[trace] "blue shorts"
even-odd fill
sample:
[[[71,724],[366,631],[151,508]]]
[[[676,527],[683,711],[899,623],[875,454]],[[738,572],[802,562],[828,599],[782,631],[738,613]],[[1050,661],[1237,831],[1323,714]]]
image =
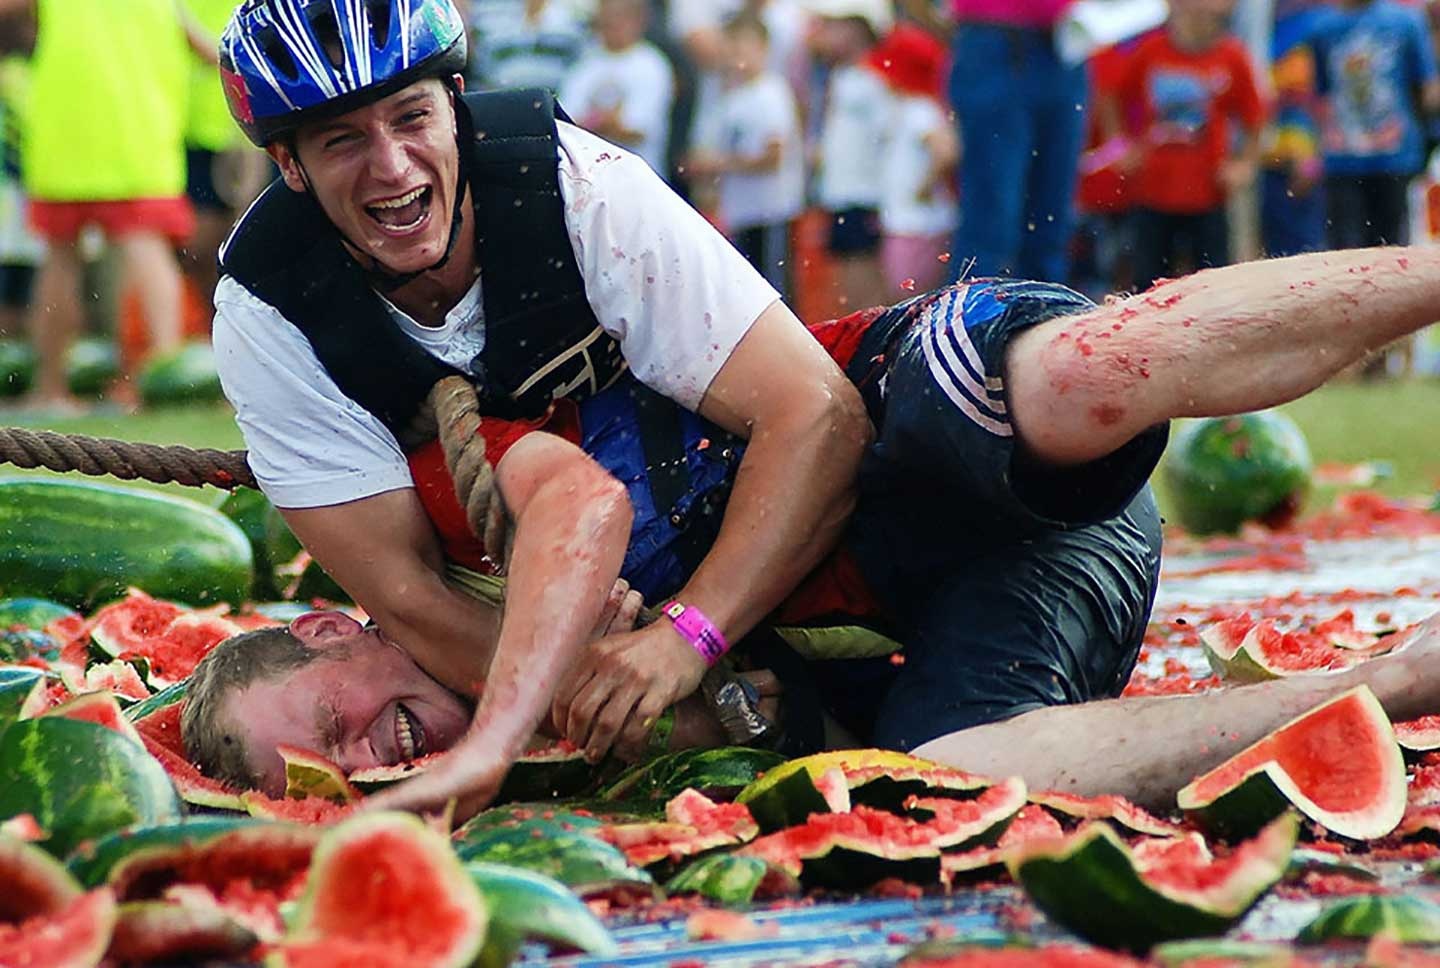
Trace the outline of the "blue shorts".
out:
[[[885,630],[904,645],[903,665],[886,658],[805,663],[819,703],[864,743],[905,750],[952,731],[1010,717],[1037,708],[1114,696],[1125,686],[1138,654],[1158,581],[1161,540],[1159,516],[1147,482],[1166,444],[1167,427],[1157,426],[1101,460],[1074,468],[1041,467],[1017,448],[1005,385],[1005,350],[1012,335],[1048,319],[1090,309],[1091,301],[1059,285],[983,280],[942,289],[895,307],[873,324],[850,368],[875,422],[877,437],[860,471],[860,499],[845,539],[893,625]]]

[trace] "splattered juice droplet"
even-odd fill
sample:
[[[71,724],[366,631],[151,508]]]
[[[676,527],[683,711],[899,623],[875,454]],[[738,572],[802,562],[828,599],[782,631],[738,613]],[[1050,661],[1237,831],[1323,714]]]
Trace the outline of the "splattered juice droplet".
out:
[[[901,289],[907,292],[913,292],[916,288],[916,280],[913,278],[905,278],[900,284]]]

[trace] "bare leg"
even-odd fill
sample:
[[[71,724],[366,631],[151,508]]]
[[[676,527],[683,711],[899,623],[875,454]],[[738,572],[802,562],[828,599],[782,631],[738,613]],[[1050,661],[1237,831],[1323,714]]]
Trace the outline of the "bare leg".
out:
[[[193,282],[204,305],[208,307],[212,304],[214,291],[218,281],[217,254],[229,231],[233,219],[229,213],[212,209],[205,209],[197,212],[195,234],[181,252],[183,271]]]
[[[951,733],[915,749],[917,755],[986,775],[1021,775],[1033,789],[1055,789],[1084,795],[1119,794],[1155,810],[1174,808],[1176,792],[1189,781],[1312,707],[1361,683],[1369,683],[1393,720],[1400,721],[1440,711],[1440,615],[1426,621],[1404,649],[1342,673],[1306,675],[1193,696],[1136,697],[1041,709],[1008,720]]]
[[[65,369],[65,354],[80,325],[82,313],[79,299],[80,273],[80,259],[77,244],[54,241],[50,245],[37,277],[36,288],[28,319],[30,337],[39,355],[39,365],[36,384],[31,397],[40,404],[73,403],[68,387]]]
[[[1203,271],[1078,316],[1064,317],[1029,329],[1015,339],[1006,362],[1013,418],[1028,449],[1038,458],[1058,464],[1084,463],[1112,452],[1146,428],[1175,417],[1232,414],[1276,405],[1306,394],[1360,356],[1433,321],[1440,301],[1440,250],[1392,247],[1319,253]]]
[[[169,242],[161,234],[150,232],[136,232],[115,240],[123,256],[125,287],[133,285],[138,292],[151,337],[151,353],[164,353],[178,348],[182,340],[182,282],[178,262]]]

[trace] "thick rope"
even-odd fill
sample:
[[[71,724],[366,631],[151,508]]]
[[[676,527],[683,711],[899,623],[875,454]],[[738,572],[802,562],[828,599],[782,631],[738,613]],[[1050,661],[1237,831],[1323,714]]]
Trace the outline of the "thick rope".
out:
[[[472,532],[481,539],[487,554],[498,566],[506,558],[506,522],[501,501],[496,499],[493,470],[487,458],[485,440],[480,432],[481,420],[475,387],[461,376],[449,376],[437,382],[429,397],[428,408],[434,411],[436,429],[457,496]]]
[[[173,483],[195,487],[208,485],[227,490],[258,486],[244,450],[225,451],[143,443],[0,426],[0,463],[96,476],[110,475],[126,480],[141,479],[160,484]],[[420,419],[426,438],[439,437],[456,492],[472,532],[482,538],[488,554],[498,563],[503,560],[507,535],[501,501],[493,500],[494,478],[479,430],[481,421],[475,387],[462,377],[453,376],[439,381],[432,390]]]
[[[110,475],[127,480],[142,479],[156,483],[175,483],[195,487],[209,485],[228,490],[243,486],[256,487],[256,481],[246,461],[246,451],[226,451],[134,442],[8,427],[0,429],[0,461],[24,468],[45,468],[60,472],[76,472],[93,476]]]

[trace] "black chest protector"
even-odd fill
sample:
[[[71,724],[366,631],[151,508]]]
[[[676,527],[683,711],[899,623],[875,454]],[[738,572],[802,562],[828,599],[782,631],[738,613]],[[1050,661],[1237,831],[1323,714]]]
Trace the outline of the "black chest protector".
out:
[[[474,229],[485,316],[485,349],[469,364],[484,415],[504,419],[540,417],[555,398],[585,399],[615,382],[627,369],[616,340],[603,331],[588,303],[568,234],[558,179],[557,106],[549,92],[528,90],[465,95],[459,99],[459,140],[473,201]],[[278,311],[304,334],[340,390],[379,418],[397,436],[404,434],[436,380],[460,371],[434,357],[400,330],[317,202],[277,181],[250,207],[221,251],[221,270]]]

